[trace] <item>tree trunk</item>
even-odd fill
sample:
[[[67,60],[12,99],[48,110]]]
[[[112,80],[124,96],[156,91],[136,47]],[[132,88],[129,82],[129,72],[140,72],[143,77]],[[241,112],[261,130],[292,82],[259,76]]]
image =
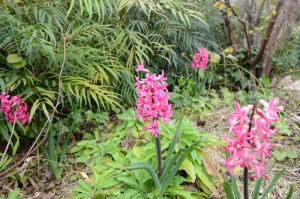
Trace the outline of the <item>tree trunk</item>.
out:
[[[282,9],[279,11],[277,19],[274,25],[274,27],[270,35],[269,41],[267,44],[262,57],[262,65],[263,69],[262,74],[267,75],[265,76],[270,77],[270,73],[271,67],[270,68],[272,57],[273,55],[275,50],[276,44],[283,30],[284,24],[288,25],[287,26],[286,37],[283,41],[286,41],[283,43],[286,43],[290,36],[290,33],[289,33],[291,25],[295,20],[297,17],[298,11],[300,4],[300,0],[285,0]]]

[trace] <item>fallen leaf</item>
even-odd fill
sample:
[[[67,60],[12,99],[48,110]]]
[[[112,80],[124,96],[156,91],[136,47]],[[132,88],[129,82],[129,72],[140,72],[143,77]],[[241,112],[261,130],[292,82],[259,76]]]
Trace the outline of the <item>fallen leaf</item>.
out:
[[[28,179],[36,191],[39,192],[39,186],[35,183],[34,179],[29,176],[28,175]]]

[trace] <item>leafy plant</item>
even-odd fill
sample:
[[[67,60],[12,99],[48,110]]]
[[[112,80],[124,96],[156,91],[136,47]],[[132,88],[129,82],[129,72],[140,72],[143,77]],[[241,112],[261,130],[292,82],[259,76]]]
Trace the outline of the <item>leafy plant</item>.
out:
[[[259,198],[259,195],[264,178],[262,177],[256,180],[254,189],[253,190],[252,195],[252,199],[256,199],[260,198],[261,199],[265,199],[268,195],[269,193],[280,177],[285,171],[285,169],[283,169],[277,173],[272,179],[266,188],[264,188],[264,189],[261,196]],[[223,186],[227,197],[229,199],[239,199],[241,198],[238,191],[236,183],[235,178],[231,176],[230,181],[230,182],[226,180],[223,182]],[[294,186],[292,185],[289,190],[288,195],[287,193],[286,199],[291,199],[294,190]]]
[[[59,141],[59,137],[60,138],[59,134],[56,135],[56,139],[55,141],[54,126],[53,128],[49,130],[47,142],[48,146],[47,148],[42,146],[42,151],[46,158],[57,180],[61,178],[61,174],[63,169],[61,165],[63,163],[66,153],[66,149],[68,145],[69,141],[74,130],[74,125],[72,125],[68,131],[64,139],[62,146],[60,146]],[[59,131],[63,131],[63,128],[59,128],[55,130]]]
[[[185,158],[194,150],[198,143],[192,144],[189,148],[184,151],[179,150],[174,156],[173,152],[174,154],[175,145],[179,137],[182,121],[180,120],[177,127],[175,132],[174,135],[173,141],[172,141],[166,157],[162,168],[162,172],[160,177],[158,177],[154,170],[149,164],[143,163],[136,163],[132,165],[129,166],[129,169],[135,170],[138,169],[145,169],[150,173],[155,185],[155,188],[160,190],[160,195],[163,195],[165,191],[169,185],[172,179],[179,169]]]
[[[90,136],[86,136],[87,139],[78,143],[71,151],[77,158],[77,162],[90,165],[89,167],[100,175],[100,183],[96,186],[89,181],[85,181],[96,190],[103,190],[98,193],[103,193],[109,198],[120,198],[128,194],[129,197],[154,198],[159,198],[160,191],[156,191],[150,174],[141,170],[129,171],[127,167],[138,162],[147,162],[151,167],[155,168],[157,162],[153,161],[156,155],[153,149],[155,145],[152,138],[149,134],[145,134],[141,123],[135,120],[135,113],[133,109],[129,109],[116,116],[123,122],[117,126],[113,124],[108,125],[107,132],[100,137],[96,139]],[[177,196],[194,198],[198,197],[208,197],[212,194],[218,194],[215,182],[211,175],[219,176],[213,166],[203,148],[214,145],[224,145],[224,142],[218,140],[212,137],[207,132],[198,132],[187,118],[182,118],[181,135],[177,138],[182,142],[175,144],[174,151],[175,156],[180,150],[180,148],[185,149],[194,144],[194,140],[201,140],[198,145],[187,157],[179,168],[180,173],[185,172],[187,177],[181,177],[176,171],[163,197],[169,196],[173,197]],[[159,128],[165,133],[161,134],[163,157],[167,157],[168,148],[173,139],[174,133],[178,124],[174,123],[167,125],[159,123]],[[203,188],[204,192],[193,192],[183,188],[181,184],[188,183],[195,183],[196,180]],[[74,196],[79,195],[78,188],[74,192]],[[94,177],[89,176],[90,180]],[[91,197],[90,195],[85,197]]]

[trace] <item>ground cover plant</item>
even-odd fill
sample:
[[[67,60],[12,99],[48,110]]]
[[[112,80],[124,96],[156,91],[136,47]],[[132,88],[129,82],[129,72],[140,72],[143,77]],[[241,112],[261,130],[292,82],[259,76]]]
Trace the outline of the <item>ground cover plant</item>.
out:
[[[299,104],[299,38],[300,34],[298,9],[300,5],[299,0],[254,1],[160,0],[151,1],[139,0],[48,0],[36,1],[2,0],[0,6],[0,198],[214,198],[296,198],[300,195],[299,166],[299,135],[300,129]]]

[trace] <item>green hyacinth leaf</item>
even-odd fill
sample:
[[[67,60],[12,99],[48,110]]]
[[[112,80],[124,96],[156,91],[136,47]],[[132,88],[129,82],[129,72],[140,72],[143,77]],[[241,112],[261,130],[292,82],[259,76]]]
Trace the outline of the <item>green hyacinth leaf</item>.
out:
[[[21,56],[20,58],[17,54],[10,54],[9,56],[8,54],[7,61],[7,62],[11,64],[15,64],[21,62],[23,60]]]
[[[287,197],[284,199],[291,199],[294,191],[294,185],[290,186],[290,187]]]
[[[277,173],[271,181],[269,185],[266,187],[262,196],[261,199],[265,199],[266,198],[268,194],[271,190],[280,177],[285,171],[287,169],[283,169]]]
[[[233,195],[231,187],[229,182],[225,180],[223,183],[223,187],[226,195],[228,199],[235,199],[234,195]]]

